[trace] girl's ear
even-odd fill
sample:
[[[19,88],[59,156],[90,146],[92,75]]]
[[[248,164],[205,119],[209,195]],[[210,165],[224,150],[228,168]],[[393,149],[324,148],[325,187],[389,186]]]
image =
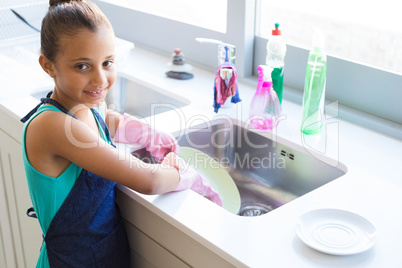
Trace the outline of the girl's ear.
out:
[[[41,54],[39,58],[39,62],[42,68],[50,77],[55,78],[54,67],[53,63],[50,62],[45,55]]]

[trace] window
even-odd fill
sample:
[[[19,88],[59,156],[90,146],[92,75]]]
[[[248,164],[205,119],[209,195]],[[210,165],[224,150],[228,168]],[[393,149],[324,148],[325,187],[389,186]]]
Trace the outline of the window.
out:
[[[402,25],[401,17],[397,15],[396,0],[385,0],[379,4],[373,4],[372,0],[367,1],[357,0],[346,2],[342,0],[330,2],[315,0],[296,1],[284,0],[274,2],[270,0],[226,0],[227,12],[224,7],[217,7],[221,0],[213,2],[197,1],[210,8],[203,16],[207,19],[215,20],[216,15],[210,12],[222,9],[221,15],[226,17],[225,30],[212,29],[208,26],[194,26],[185,21],[178,12],[170,18],[166,15],[157,15],[156,11],[136,10],[120,5],[111,0],[94,0],[103,11],[111,22],[118,37],[134,42],[136,46],[143,47],[170,56],[175,47],[180,47],[186,56],[187,61],[212,71],[216,71],[217,61],[217,47],[198,43],[194,38],[201,37],[219,40],[236,45],[236,64],[239,80],[257,86],[256,75],[257,66],[265,63],[267,42],[275,22],[279,21],[288,44],[285,62],[284,85],[284,98],[298,103],[302,102],[306,66],[308,54],[311,47],[312,37],[309,33],[312,26],[318,24],[326,34],[326,46],[328,54],[326,97],[328,101],[339,103],[338,117],[387,134],[402,139],[402,106],[400,101],[402,97],[401,44],[401,31],[397,28]],[[317,15],[320,11],[311,12],[313,6],[329,12]],[[132,4],[139,0],[123,0]],[[332,28],[338,28],[337,34]],[[356,18],[357,14],[363,17]]]
[[[168,1],[162,0],[117,0],[115,1],[109,1],[109,2],[139,11],[189,24],[224,33],[226,32],[227,4],[227,0],[218,0],[220,1],[212,0],[195,1],[181,0],[172,0]]]
[[[331,1],[309,0],[300,1],[294,0],[284,0],[278,1],[264,0],[259,2],[257,26],[257,35],[267,38],[271,35],[271,30],[276,22],[280,22],[284,37],[289,44],[311,49],[312,29],[316,25],[324,32],[326,39],[326,50],[328,54],[397,72],[402,73],[402,19],[398,2],[394,0],[385,0],[380,3],[376,1],[354,0],[355,1],[345,0]]]
[[[395,137],[402,138],[402,109],[400,102],[402,95],[401,85],[402,81],[402,31],[398,28],[402,21],[397,11],[396,0],[386,0],[379,4],[372,1],[330,1],[308,0],[303,1],[285,0],[280,1],[264,0],[257,0],[257,13],[254,58],[254,66],[265,63],[265,47],[275,22],[279,22],[288,45],[285,62],[284,85],[296,89],[284,91],[284,97],[300,104],[303,92],[306,66],[308,54],[312,46],[312,27],[317,26],[321,28],[326,36],[326,50],[328,55],[326,93],[327,102],[338,102],[338,117],[368,127]]]

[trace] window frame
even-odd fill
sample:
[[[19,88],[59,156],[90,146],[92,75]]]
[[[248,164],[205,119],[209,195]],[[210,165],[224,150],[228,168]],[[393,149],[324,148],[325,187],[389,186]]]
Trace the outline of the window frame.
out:
[[[201,37],[215,39],[236,45],[236,67],[240,81],[256,87],[257,81],[256,69],[258,65],[265,63],[267,39],[255,35],[256,13],[258,6],[258,0],[228,0],[227,9],[227,33],[222,33],[130,9],[100,0],[94,0],[111,22],[118,37],[134,42],[138,46],[169,56],[177,46],[183,50],[188,62],[194,65],[215,72],[218,63],[216,46],[198,43],[194,38]],[[326,88],[326,101],[330,103],[338,101],[338,117],[402,140],[402,75],[394,72],[384,70],[348,60],[328,55],[327,79]],[[297,103],[301,105],[304,86],[304,80],[309,50],[288,45],[285,60],[284,85],[284,98]]]

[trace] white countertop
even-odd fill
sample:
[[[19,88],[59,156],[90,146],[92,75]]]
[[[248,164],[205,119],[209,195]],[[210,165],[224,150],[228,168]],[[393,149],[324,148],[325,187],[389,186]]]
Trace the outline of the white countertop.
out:
[[[159,215],[202,243],[218,252],[234,264],[256,267],[400,267],[402,263],[401,247],[398,240],[402,238],[402,160],[402,142],[336,118],[332,117],[328,121],[327,135],[320,139],[327,141],[325,151],[317,152],[315,157],[329,157],[346,166],[347,174],[267,214],[257,217],[242,217],[234,215],[221,208],[190,190],[156,196],[144,196],[128,189],[120,188],[150,210],[157,211]],[[157,115],[153,118],[157,129],[172,132],[177,131],[191,123],[197,116],[210,119],[226,115],[245,121],[248,117],[248,109],[255,89],[242,83],[238,84],[242,102],[230,108],[221,108],[217,114],[213,113],[212,101],[214,74],[194,67],[195,78],[183,81],[167,78],[164,73],[168,70],[166,64],[171,59],[136,47],[125,64],[118,66],[121,75],[179,95],[191,101],[190,105],[179,110]],[[306,212],[317,208],[336,208],[343,209],[359,214],[372,222],[377,229],[379,236],[377,244],[369,250],[359,254],[347,256],[334,256],[318,252],[304,245],[295,233],[294,226],[297,219]],[[313,148],[313,141],[307,140],[303,141],[299,131],[301,119],[301,106],[283,99],[283,117],[278,126],[275,135],[291,142]],[[27,94],[29,90],[22,94],[12,94],[8,97],[3,97],[9,89],[3,89],[0,104],[9,109],[15,117],[22,117],[37,104],[36,100]]]

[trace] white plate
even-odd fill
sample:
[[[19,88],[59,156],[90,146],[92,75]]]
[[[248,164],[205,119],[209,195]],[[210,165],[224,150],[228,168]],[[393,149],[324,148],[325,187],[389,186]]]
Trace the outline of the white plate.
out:
[[[360,253],[369,249],[377,242],[378,238],[377,232],[373,224],[366,219],[354,213],[337,209],[318,209],[306,213],[299,218],[295,226],[295,232],[304,243],[314,249],[328,254],[339,255],[347,255]]]
[[[212,186],[219,194],[221,198],[222,202],[222,207],[232,213],[237,214],[239,210],[241,205],[241,201],[239,192],[236,185],[231,177],[224,168],[222,168],[218,162],[206,154],[196,149],[188,147],[179,147],[179,155],[182,159],[205,177],[209,181]]]

